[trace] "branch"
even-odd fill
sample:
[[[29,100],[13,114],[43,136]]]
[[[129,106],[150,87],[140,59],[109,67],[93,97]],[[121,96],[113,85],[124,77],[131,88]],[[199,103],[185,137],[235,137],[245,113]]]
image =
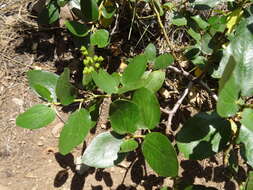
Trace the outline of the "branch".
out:
[[[190,81],[187,87],[184,91],[182,96],[181,97],[176,103],[171,111],[169,111],[169,114],[166,127],[168,131],[170,128],[171,130],[172,120],[175,114],[179,108],[185,98],[189,92],[192,87],[193,83],[194,82]]]
[[[201,80],[197,80],[197,78],[193,76],[188,72],[183,70],[181,70],[173,66],[168,66],[168,69],[173,71],[179,74],[183,74],[182,75],[190,80],[199,84],[207,90],[211,95],[215,101],[218,101],[218,96],[212,91],[208,85]]]

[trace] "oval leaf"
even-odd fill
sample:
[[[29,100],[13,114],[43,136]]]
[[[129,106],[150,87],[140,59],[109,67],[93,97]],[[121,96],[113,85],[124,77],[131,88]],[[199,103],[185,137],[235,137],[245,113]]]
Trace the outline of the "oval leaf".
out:
[[[97,72],[93,72],[92,75],[92,77],[96,85],[105,92],[109,94],[116,93],[117,93],[118,89],[118,83],[117,78],[109,74],[105,71],[102,69],[101,68],[97,74]]]
[[[84,24],[80,23],[76,21],[67,21],[66,20],[65,25],[70,32],[76,36],[80,37],[84,37],[88,35],[89,33],[89,28]]]
[[[186,158],[195,159],[202,159],[207,158],[217,153],[227,146],[227,144],[230,139],[231,131],[229,122],[222,118],[216,113],[212,112],[213,113],[201,113],[197,114],[185,122],[184,126],[182,128],[178,133],[176,137],[178,148],[179,146],[179,151],[183,153]]]
[[[149,43],[147,47],[145,49],[144,53],[146,56],[148,61],[154,61],[154,60],[156,57],[156,48],[154,44],[153,43]]]
[[[152,71],[154,72],[150,73],[146,81],[145,80],[145,85],[144,87],[155,93],[156,92],[161,88],[165,79],[165,72],[160,70],[156,70],[158,71]]]
[[[69,83],[70,77],[70,70],[67,68],[65,68],[64,71],[59,78],[57,82],[56,89],[56,94],[60,101],[62,105],[67,105],[71,104],[74,100],[75,98],[75,94],[74,96],[75,89],[73,85]]]
[[[155,63],[153,67],[155,69],[165,69],[174,62],[174,58],[173,57],[170,53],[166,53],[166,54],[161,55],[155,59]]]
[[[85,136],[88,134],[89,130],[93,127],[94,123],[91,120],[91,116],[90,118],[89,112],[83,109],[79,109],[81,110],[76,111],[70,115],[68,120],[65,124],[60,134],[59,145],[59,150],[61,154],[65,155],[69,153],[72,149],[84,141]]]
[[[171,143],[166,136],[165,136],[160,133],[156,132],[152,132],[147,135],[146,136],[142,145],[142,151],[145,159],[153,170],[160,175],[166,177],[171,176],[169,177],[174,177],[178,175],[178,164],[177,155]]]
[[[230,117],[236,114],[236,113],[239,109],[239,105],[235,103],[238,99],[240,89],[235,78],[235,70],[236,64],[233,57],[231,56],[229,60],[229,64],[227,64],[224,72],[222,77],[219,82],[219,96],[217,104],[217,111],[220,116],[225,117]]]
[[[120,152],[125,153],[123,152],[128,152],[133,151],[138,147],[138,143],[133,139],[130,139],[125,141],[121,144],[120,148]]]
[[[99,168],[104,168],[111,167],[119,163],[122,159],[120,155],[118,153],[120,149],[121,144],[123,143],[123,139],[109,132],[105,132],[98,135],[93,139],[91,143],[86,149],[82,157],[82,163],[89,166]]]
[[[130,133],[134,133],[137,129],[137,124],[139,123],[140,113],[139,109],[137,105],[129,101],[123,100],[120,100],[113,102],[110,107],[110,119],[113,130],[120,134]]]
[[[106,47],[109,43],[109,33],[108,31],[104,29],[99,29],[101,30],[98,30],[94,33],[92,34],[90,38],[91,44],[95,46],[96,44],[99,48],[103,48]]]
[[[47,106],[42,104],[38,104],[29,109],[25,112],[19,115],[16,119],[16,125],[21,127],[31,129],[35,129],[40,128],[46,126],[52,122],[55,118],[55,112],[51,108]]]
[[[57,101],[56,93],[55,90],[58,78],[59,77],[55,74],[50,72],[38,70],[32,70],[27,72],[29,83],[30,87],[36,92],[43,98],[49,101],[54,100],[52,101]],[[48,91],[51,93],[50,100],[48,97]],[[40,89],[45,88],[42,90]],[[45,90],[46,88],[47,90]]]
[[[146,70],[147,60],[145,55],[136,55],[131,62],[124,71],[122,78],[122,84],[125,85],[130,85],[136,82],[141,78],[145,71]]]
[[[134,93],[133,98],[133,102],[137,104],[140,110],[141,114],[141,122],[139,126],[139,128],[145,128],[152,129],[156,127],[156,126],[160,121],[160,108],[159,103],[155,95],[149,90],[145,88],[141,88]]]

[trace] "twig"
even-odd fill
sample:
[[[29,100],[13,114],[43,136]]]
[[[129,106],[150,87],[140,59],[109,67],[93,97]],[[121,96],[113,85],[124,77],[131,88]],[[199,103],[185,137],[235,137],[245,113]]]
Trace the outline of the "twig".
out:
[[[111,36],[117,33],[117,31],[116,31],[118,28],[119,22],[119,18],[120,14],[119,12],[116,16],[115,23],[110,35]],[[119,6],[116,2],[116,6],[118,10],[119,8]]]
[[[176,103],[172,109],[173,110],[169,111],[169,114],[166,127],[168,131],[170,128],[171,130],[172,120],[175,114],[179,108],[185,98],[189,92],[192,87],[193,83],[194,82],[190,81],[187,87],[184,91],[182,96],[181,97]]]
[[[133,10],[133,15],[130,28],[128,38],[128,40],[130,40],[133,26],[134,21],[135,17],[136,9],[136,3]]]

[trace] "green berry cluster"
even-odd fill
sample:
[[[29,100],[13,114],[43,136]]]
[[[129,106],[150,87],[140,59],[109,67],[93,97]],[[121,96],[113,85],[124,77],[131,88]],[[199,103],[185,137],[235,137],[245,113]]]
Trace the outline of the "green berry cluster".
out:
[[[102,56],[98,56],[96,55],[92,57],[90,56],[88,56],[88,52],[86,48],[87,47],[82,46],[80,50],[81,50],[81,52],[85,57],[85,59],[83,61],[84,67],[85,65],[83,72],[85,74],[89,74],[93,72],[94,70],[99,68],[101,63],[104,59]]]

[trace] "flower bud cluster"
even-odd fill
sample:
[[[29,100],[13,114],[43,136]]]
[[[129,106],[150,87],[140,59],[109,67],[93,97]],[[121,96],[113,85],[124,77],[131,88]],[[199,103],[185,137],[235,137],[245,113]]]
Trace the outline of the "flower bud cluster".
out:
[[[100,65],[103,61],[105,59],[101,56],[98,56],[96,55],[92,57],[90,56],[88,56],[88,52],[86,48],[87,47],[82,46],[80,50],[81,50],[81,52],[85,57],[83,61],[84,67],[85,65],[83,72],[85,74],[89,74],[91,73],[100,67]]]

